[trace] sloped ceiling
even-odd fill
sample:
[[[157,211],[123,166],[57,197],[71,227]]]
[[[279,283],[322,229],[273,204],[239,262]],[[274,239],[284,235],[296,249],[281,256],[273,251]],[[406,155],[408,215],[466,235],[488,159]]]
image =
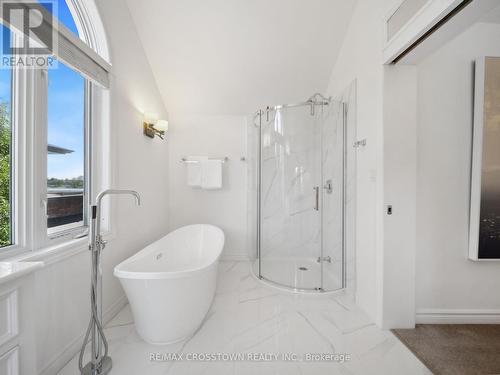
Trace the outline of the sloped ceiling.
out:
[[[302,101],[314,93],[326,90],[330,74],[343,41],[356,0],[127,0],[128,5],[167,109],[171,113],[245,115],[267,105]]]

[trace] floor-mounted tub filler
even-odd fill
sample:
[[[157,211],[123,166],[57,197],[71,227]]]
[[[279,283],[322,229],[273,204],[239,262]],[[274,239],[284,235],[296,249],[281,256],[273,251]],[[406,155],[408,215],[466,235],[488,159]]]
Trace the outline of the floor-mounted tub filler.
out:
[[[140,196],[136,191],[130,190],[119,190],[109,189],[98,194],[96,198],[96,204],[90,206],[91,220],[90,231],[88,235],[89,239],[89,249],[91,253],[91,316],[90,320],[81,349],[78,362],[80,373],[83,375],[103,375],[107,374],[111,371],[112,365],[111,359],[108,355],[108,344],[103,331],[102,322],[102,282],[101,253],[104,248],[106,243],[102,238],[100,229],[101,217],[101,207],[102,199],[108,195],[121,195],[125,194],[134,196],[138,205],[140,205]],[[85,350],[90,337],[91,347],[91,358],[89,363],[84,366],[83,359]]]
[[[149,344],[168,344],[180,341],[192,335],[202,323],[209,309],[215,294],[218,263],[223,249],[225,238],[223,231],[213,225],[199,224],[180,228],[151,244],[114,268],[114,275],[119,278],[129,301],[138,334]]]

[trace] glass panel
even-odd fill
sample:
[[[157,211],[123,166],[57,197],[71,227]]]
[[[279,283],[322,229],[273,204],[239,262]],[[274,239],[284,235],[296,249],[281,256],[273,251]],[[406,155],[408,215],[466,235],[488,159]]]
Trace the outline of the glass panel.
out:
[[[11,116],[11,101],[12,73],[11,69],[2,68],[0,71],[0,247],[11,245],[13,242],[12,230],[13,226],[12,193],[12,186],[13,182],[12,175],[12,139]],[[4,35],[10,34],[8,29],[2,26]],[[5,40],[10,40],[8,36]]]
[[[321,285],[321,265],[318,261],[321,251],[321,213],[316,208],[316,187],[320,187],[321,175],[321,161],[320,144],[321,131],[318,113],[313,117],[308,106],[286,108],[271,112],[267,122],[265,113],[262,120],[261,149],[261,182],[260,273],[261,277],[278,284],[299,289],[319,289]]]
[[[387,21],[387,41],[391,40],[417,13],[429,0],[404,0],[398,8],[393,14]]]
[[[344,195],[344,178],[345,174],[344,155],[345,146],[344,135],[344,127],[343,104],[333,101],[327,106],[323,106],[322,133],[322,199],[323,253],[322,258],[323,290],[336,290],[343,288],[344,254]]]
[[[73,17],[67,4],[65,0],[39,0],[39,3],[45,7],[50,13],[54,14],[63,25],[76,35],[79,36],[78,30],[74,21]]]
[[[85,188],[85,122],[84,118],[85,98],[85,81],[83,77],[60,62],[57,69],[48,70],[49,83],[48,92],[48,145],[47,168],[47,184],[48,202],[47,209],[49,234],[59,230],[74,228],[83,224],[83,208]]]

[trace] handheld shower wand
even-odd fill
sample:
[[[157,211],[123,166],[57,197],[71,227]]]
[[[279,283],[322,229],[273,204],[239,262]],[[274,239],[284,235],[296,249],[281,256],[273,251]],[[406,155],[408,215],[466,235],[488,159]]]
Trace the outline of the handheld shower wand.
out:
[[[108,355],[108,344],[103,331],[102,322],[102,274],[100,261],[101,259],[101,252],[104,248],[106,244],[100,232],[101,212],[102,199],[107,195],[127,194],[135,197],[137,205],[140,205],[140,196],[136,191],[130,190],[119,190],[109,189],[98,194],[96,198],[96,204],[90,207],[91,217],[91,222],[89,236],[89,249],[91,252],[92,265],[91,263],[91,317],[80,353],[78,364],[81,375],[103,375],[108,374],[112,367],[112,363],[111,359]],[[91,360],[87,365],[83,366],[83,358],[89,337],[91,338]]]

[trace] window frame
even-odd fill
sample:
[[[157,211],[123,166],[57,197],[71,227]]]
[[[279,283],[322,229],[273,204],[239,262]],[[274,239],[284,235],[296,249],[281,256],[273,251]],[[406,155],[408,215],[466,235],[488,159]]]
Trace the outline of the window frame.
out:
[[[11,103],[11,126],[12,138],[11,185],[13,190],[11,194],[12,212],[11,224],[12,228],[12,245],[0,248],[0,259],[6,258],[33,248],[34,238],[33,207],[34,190],[33,186],[34,154],[33,139],[34,121],[34,96],[27,94],[33,91],[34,82],[33,71],[25,69],[12,68]]]
[[[0,247],[0,259],[34,260],[47,259],[70,256],[74,251],[81,251],[86,248],[87,238],[74,239],[88,229],[88,210],[94,192],[111,185],[113,178],[112,165],[116,164],[111,152],[112,140],[110,133],[109,108],[110,103],[109,88],[104,88],[90,80],[70,65],[65,65],[81,74],[85,81],[84,100],[85,155],[84,222],[82,226],[52,235],[47,233],[47,218],[43,202],[47,199],[47,182],[48,78],[47,70],[12,68],[11,107],[11,125],[12,153],[11,171],[12,229],[12,245]],[[86,35],[75,41],[75,35],[59,22],[59,33],[76,45],[80,42],[80,47],[104,69],[109,73],[112,66],[107,62],[108,56],[107,43],[95,5],[86,1],[70,0],[68,4],[72,13],[76,10],[69,5],[78,3],[79,17],[73,17],[79,29],[83,26],[78,23],[85,22],[85,30],[91,24],[102,32],[90,37]],[[109,218],[102,223],[105,239],[115,238],[109,217],[116,211],[111,203],[105,203],[103,209]],[[95,51],[99,51],[107,60],[98,55]],[[97,21],[96,25],[91,23],[91,19]],[[61,254],[54,257],[54,252]]]
[[[33,183],[37,191],[35,196],[39,196],[40,204],[34,206],[38,208],[36,215],[38,219],[35,225],[36,235],[36,243],[43,247],[53,246],[76,237],[87,231],[89,224],[87,215],[89,198],[92,193],[91,189],[92,169],[89,163],[90,155],[89,150],[89,146],[92,142],[89,136],[92,132],[92,115],[90,111],[92,98],[86,93],[90,88],[90,84],[89,80],[82,76],[84,83],[84,93],[83,97],[84,113],[83,119],[84,131],[84,182],[83,205],[83,224],[70,228],[55,230],[51,233],[47,225],[48,191],[47,186],[48,172],[48,160],[47,156],[48,136],[48,119],[49,83],[50,71],[43,69],[33,71],[35,72],[34,83],[34,94],[36,99],[34,112],[35,116],[34,131],[35,167],[35,179]],[[68,68],[72,69],[69,65]]]
[[[16,192],[15,177],[15,163],[18,159],[15,157],[16,149],[15,131],[13,122],[14,110],[14,104],[13,100],[14,94],[14,69],[9,69],[10,81],[10,90],[9,111],[10,141],[9,148],[10,152],[9,181],[9,204],[10,218],[9,216],[10,226],[9,230],[10,234],[10,240],[11,244],[3,246],[0,246],[0,249],[8,249],[16,243],[16,237],[17,224],[14,218],[16,217],[16,197],[15,190]]]
[[[44,218],[46,238],[45,241],[49,246],[79,235],[87,231],[89,227],[88,214],[88,208],[90,201],[92,181],[91,155],[92,116],[91,110],[92,106],[92,97],[91,93],[92,87],[92,83],[86,78],[79,73],[74,71],[83,78],[84,89],[83,94],[84,108],[83,112],[84,140],[84,173],[83,212],[82,225],[52,231],[47,226],[48,215],[47,217],[48,198],[47,179],[49,177],[47,172],[48,168],[48,161],[46,156],[44,159],[45,163],[43,166],[45,173],[45,184],[43,185],[45,200],[43,205],[45,220]],[[47,134],[43,134],[43,140],[45,140],[45,146],[41,143],[37,146],[41,149],[37,153],[41,159],[44,148],[47,156],[48,115],[48,86],[49,82],[47,76],[47,82],[43,84],[46,85],[46,92],[37,94],[46,97],[46,101],[45,112],[40,120],[43,121],[43,127],[47,132]],[[50,71],[44,70],[45,74],[50,75]]]

